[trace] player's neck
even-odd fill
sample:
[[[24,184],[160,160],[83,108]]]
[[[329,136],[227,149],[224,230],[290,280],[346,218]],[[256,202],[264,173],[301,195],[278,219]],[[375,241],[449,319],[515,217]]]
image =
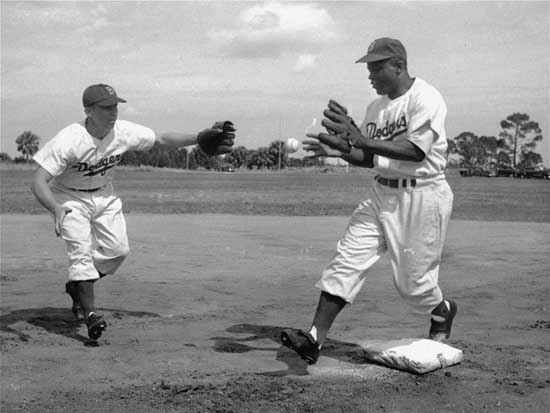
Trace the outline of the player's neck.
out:
[[[85,126],[88,133],[93,137],[99,140],[101,140],[107,136],[111,129],[112,128],[105,128],[98,125],[89,118],[86,118],[85,122]]]
[[[407,75],[401,79],[400,80],[396,87],[394,91],[390,93],[388,93],[388,97],[393,100],[405,94],[412,86],[414,82],[415,78],[411,78],[411,77]]]

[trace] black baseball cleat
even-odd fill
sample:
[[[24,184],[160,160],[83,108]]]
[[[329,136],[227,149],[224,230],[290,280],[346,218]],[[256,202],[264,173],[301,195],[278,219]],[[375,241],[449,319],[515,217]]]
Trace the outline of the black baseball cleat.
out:
[[[88,329],[88,335],[90,339],[97,340],[101,336],[102,332],[106,329],[107,325],[102,315],[91,312],[88,317],[88,319],[86,322]]]
[[[430,313],[433,315],[444,319],[444,321],[437,321],[432,318],[431,321],[431,325],[429,333],[429,338],[435,341],[442,341],[450,337],[453,320],[457,312],[457,306],[456,302],[449,300],[444,300]],[[447,308],[445,301],[449,302],[449,308]]]
[[[310,334],[301,330],[284,329],[280,335],[280,339],[283,345],[293,350],[306,362],[311,365],[316,363],[318,359],[320,351],[318,344]]]
[[[85,316],[80,304],[76,291],[76,284],[74,281],[70,281],[65,284],[65,290],[67,294],[69,294],[72,300],[72,306],[71,310],[77,322],[81,322],[85,320]]]

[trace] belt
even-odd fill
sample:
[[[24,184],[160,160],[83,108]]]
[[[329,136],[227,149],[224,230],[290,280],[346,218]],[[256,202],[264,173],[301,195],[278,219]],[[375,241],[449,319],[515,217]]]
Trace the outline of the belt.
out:
[[[99,190],[103,188],[101,187],[96,187],[98,188],[84,189],[68,188],[74,191],[85,192],[90,193],[98,191]]]
[[[416,179],[412,178],[413,179],[393,179],[385,178],[380,176],[376,176],[375,178],[376,182],[380,183],[382,185],[387,186],[393,188],[397,188],[402,187],[404,188],[408,186],[413,187],[417,186],[416,185]]]

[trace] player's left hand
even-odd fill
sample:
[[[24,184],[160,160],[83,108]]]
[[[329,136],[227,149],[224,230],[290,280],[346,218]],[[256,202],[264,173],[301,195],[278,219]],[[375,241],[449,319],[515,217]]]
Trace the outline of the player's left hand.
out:
[[[347,109],[334,100],[329,100],[328,108],[323,111],[325,118],[322,123],[328,133],[322,133],[317,136],[319,140],[332,148],[340,151],[344,153],[349,153],[353,147],[356,147],[360,141],[366,139],[362,135],[360,130],[357,126],[352,118],[348,114]]]
[[[303,147],[305,151],[312,152],[312,155],[308,156],[308,158],[329,157],[339,157],[343,154],[341,151],[333,149],[329,146],[325,144],[320,142],[317,134],[307,134],[306,136],[310,138],[303,141]]]
[[[212,156],[219,155],[231,152],[234,142],[236,129],[231,121],[223,121],[219,122],[215,122],[213,126],[200,132],[197,136],[197,142],[199,146],[207,155]]]

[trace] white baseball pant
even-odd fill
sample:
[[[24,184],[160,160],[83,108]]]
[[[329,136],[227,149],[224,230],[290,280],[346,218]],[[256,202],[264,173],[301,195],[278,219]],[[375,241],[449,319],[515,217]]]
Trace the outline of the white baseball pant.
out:
[[[407,187],[391,188],[374,181],[370,197],[359,205],[353,213],[343,237],[338,243],[335,256],[325,269],[315,286],[328,293],[342,298],[349,303],[353,302],[363,285],[369,268],[388,250],[390,254],[395,286],[399,293],[412,308],[414,312],[424,314],[431,312],[442,300],[442,293],[438,285],[439,269],[446,232],[452,209],[453,193],[444,176],[429,179],[417,179],[415,188]]]
[[[111,184],[95,192],[89,193],[85,192],[56,190],[56,197],[62,205],[73,210],[65,216],[62,227],[61,236],[65,242],[69,264],[68,273],[70,281],[94,280],[99,278],[99,272],[106,275],[114,273],[129,254],[129,246],[126,229],[126,224],[122,209],[121,200],[114,194]]]

